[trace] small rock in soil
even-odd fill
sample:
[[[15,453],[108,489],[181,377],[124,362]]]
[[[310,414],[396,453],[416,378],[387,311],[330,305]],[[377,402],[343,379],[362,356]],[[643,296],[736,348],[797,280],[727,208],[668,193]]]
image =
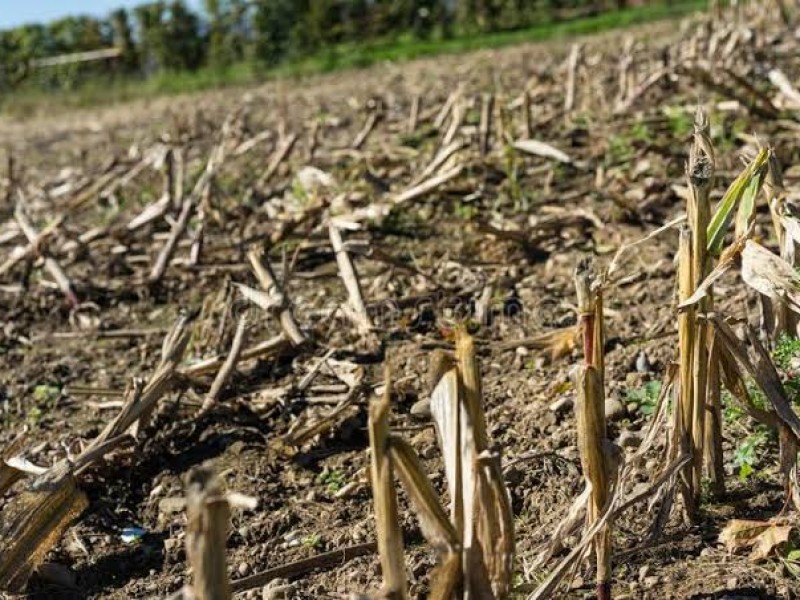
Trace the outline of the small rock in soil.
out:
[[[567,397],[561,398],[550,404],[550,410],[555,413],[558,414],[564,413],[571,410],[575,403],[572,398]]]
[[[649,576],[643,579],[643,584],[646,589],[650,589],[658,585],[660,581],[659,576]]]
[[[410,410],[411,415],[416,419],[421,420],[426,420],[431,418],[430,399],[426,398],[421,400],[420,400],[413,404]]]
[[[239,575],[243,577],[249,574],[250,570],[250,566],[247,562],[243,562],[241,563],[240,563],[237,570]]]
[[[620,421],[628,415],[624,405],[620,401],[620,400],[614,397],[610,397],[605,400],[605,418],[614,421]]]
[[[635,367],[637,372],[642,373],[649,373],[652,369],[650,362],[644,350],[641,350],[637,356],[635,362]]]
[[[640,445],[642,440],[641,435],[636,432],[628,430],[624,430],[620,435],[618,443],[620,447],[627,448],[636,448]]]
[[[550,404],[549,410],[557,414],[565,413],[573,409],[574,402],[572,398],[568,397],[564,397]]]

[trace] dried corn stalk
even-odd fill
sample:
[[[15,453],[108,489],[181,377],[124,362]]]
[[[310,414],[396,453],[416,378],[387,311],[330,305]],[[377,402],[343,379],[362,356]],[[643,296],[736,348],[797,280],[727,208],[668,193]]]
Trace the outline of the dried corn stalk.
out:
[[[186,549],[188,561],[193,572],[192,597],[196,600],[226,600],[232,597],[226,566],[225,550],[230,518],[230,506],[213,471],[206,467],[199,467],[191,472],[188,480]]]
[[[709,197],[714,178],[715,158],[709,135],[708,119],[703,109],[698,109],[695,118],[694,140],[690,150],[687,172],[690,192],[687,210],[692,242],[691,271],[692,293],[700,286],[710,272],[710,257],[708,251],[707,231],[711,220],[711,213]],[[718,428],[706,432],[706,404],[708,380],[708,353],[709,335],[704,321],[694,323],[692,358],[693,378],[691,393],[691,431],[693,463],[691,488],[695,507],[699,504],[701,487],[704,448],[710,438],[718,438],[722,435]],[[710,309],[710,299],[708,295],[698,303],[697,312],[704,313]],[[722,473],[712,473],[712,478],[721,483]]]
[[[711,315],[710,319],[717,334],[727,350],[751,375],[770,403],[774,412],[761,411],[764,415],[753,413],[756,418],[771,426],[777,426],[780,450],[780,470],[783,476],[787,504],[791,502],[796,509],[800,509],[800,488],[798,484],[797,463],[797,453],[800,446],[800,419],[792,408],[786,392],[769,354],[758,339],[757,334],[748,328],[747,332],[750,348],[737,336],[726,322],[718,315]],[[730,390],[735,394],[736,384]]]
[[[576,410],[579,452],[587,489],[591,489],[587,513],[587,529],[596,524],[606,510],[614,471],[612,466],[611,445],[607,438],[604,410],[605,401],[603,380],[604,364],[604,335],[602,297],[600,287],[596,285],[588,262],[580,262],[576,270],[575,280],[580,323],[583,335],[584,364],[579,370],[577,383],[578,399]],[[611,543],[610,528],[604,525],[597,533],[594,539],[594,547],[597,569],[596,577],[598,600],[605,600],[611,598]]]
[[[408,493],[420,521],[423,534],[440,554],[440,565],[432,579],[430,598],[440,600],[486,598],[505,598],[510,590],[514,547],[513,517],[497,454],[490,452],[482,403],[480,378],[472,340],[466,333],[459,331],[456,344],[456,361],[441,353],[436,354],[433,366],[431,408],[442,450],[451,503],[449,519],[411,446],[401,438],[388,432],[389,389],[382,401],[373,403],[370,412],[370,433],[374,495],[382,564],[384,571],[384,597],[389,594],[405,595],[405,577],[398,547],[401,542],[393,490],[390,485],[392,470],[396,471]]]
[[[369,430],[371,454],[371,478],[375,510],[378,545],[384,582],[383,591],[386,596],[401,600],[407,598],[407,584],[402,550],[403,544],[402,533],[400,529],[396,495],[392,478],[392,463],[387,452],[389,437],[390,386],[387,378],[386,390],[381,400],[375,400],[370,404],[369,415]]]
[[[0,589],[16,593],[23,590],[31,573],[40,565],[46,554],[59,540],[68,526],[88,505],[87,497],[79,488],[70,466],[65,462],[49,469],[46,473],[32,481],[30,485],[7,505],[3,512],[3,519],[0,525]]]
[[[24,587],[31,573],[41,562],[45,555],[59,540],[68,526],[87,506],[86,495],[78,488],[75,476],[129,438],[125,432],[155,406],[156,401],[170,388],[175,369],[182,356],[188,341],[191,316],[181,317],[164,340],[161,363],[146,387],[135,381],[127,395],[127,401],[118,415],[72,464],[63,460],[32,481],[29,486],[5,507],[0,532],[0,589],[18,591]]]
[[[17,481],[23,477],[23,472],[12,466],[8,462],[22,451],[26,435],[24,433],[19,435],[0,451],[0,497]]]

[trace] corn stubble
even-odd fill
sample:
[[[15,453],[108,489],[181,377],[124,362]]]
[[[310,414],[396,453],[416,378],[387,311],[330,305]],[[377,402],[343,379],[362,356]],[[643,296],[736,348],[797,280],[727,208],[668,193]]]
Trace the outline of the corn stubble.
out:
[[[88,506],[87,497],[78,485],[78,475],[132,437],[125,432],[135,433],[140,427],[143,419],[149,419],[157,401],[172,387],[176,367],[181,360],[189,338],[190,316],[183,315],[164,339],[161,361],[147,385],[136,382],[129,388],[124,405],[119,414],[74,461],[63,460],[30,481],[22,491],[13,497],[3,510],[0,525],[0,590],[15,592],[23,591],[31,574],[41,563],[48,552],[58,543],[66,529]],[[9,486],[21,477],[23,473],[6,471],[6,465],[0,473],[3,485]],[[3,454],[4,464],[8,457],[21,449],[21,442],[18,438]]]
[[[455,358],[439,352],[433,357],[431,407],[441,449],[451,504],[448,515],[414,451],[406,441],[389,431],[388,420],[390,400],[390,389],[388,383],[384,397],[373,402],[370,408],[371,473],[384,585],[378,597],[407,598],[407,583],[402,556],[402,541],[392,476],[395,471],[408,494],[425,538],[438,552],[441,562],[431,579],[430,598],[441,600],[479,598],[507,598],[511,586],[514,545],[513,520],[508,494],[501,474],[498,455],[490,449],[483,406],[480,376],[472,338],[460,329],[457,334]]]
[[[582,331],[584,363],[579,367],[577,381],[578,400],[576,407],[576,414],[579,452],[587,489],[590,493],[586,516],[586,529],[590,528],[598,522],[607,508],[616,471],[615,452],[606,432],[604,378],[604,336],[602,290],[599,280],[592,275],[590,263],[582,262],[576,269],[575,279],[580,327]],[[597,599],[604,600],[611,599],[612,550],[610,526],[602,526],[594,538],[593,542],[596,565]]]

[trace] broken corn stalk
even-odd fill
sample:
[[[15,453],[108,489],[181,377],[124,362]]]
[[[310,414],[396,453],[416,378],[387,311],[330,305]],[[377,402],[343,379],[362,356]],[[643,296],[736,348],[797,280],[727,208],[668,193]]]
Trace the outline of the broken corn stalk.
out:
[[[434,354],[432,381],[431,408],[443,456],[451,503],[449,518],[410,444],[388,431],[389,385],[383,399],[371,404],[369,429],[372,454],[372,476],[381,562],[384,573],[383,596],[405,597],[405,576],[401,553],[402,547],[394,491],[391,486],[391,472],[396,472],[407,491],[420,522],[423,535],[440,553],[440,565],[432,579],[430,599],[439,600],[488,598],[498,599],[507,597],[511,584],[514,546],[513,519],[509,498],[503,481],[498,455],[490,451],[482,402],[481,382],[472,338],[459,329],[456,340],[456,361],[441,353]]]
[[[605,402],[603,380],[604,358],[604,335],[602,295],[591,272],[589,262],[582,262],[577,265],[575,279],[580,325],[582,329],[584,344],[584,364],[579,368],[577,385],[578,401],[576,410],[579,452],[586,484],[591,493],[587,514],[587,527],[593,526],[601,517],[608,503],[612,474],[610,444],[607,439],[604,406]],[[602,600],[611,599],[612,556],[610,528],[604,525],[593,539],[596,564],[597,599]]]
[[[18,593],[23,590],[31,573],[39,566],[47,553],[60,538],[68,526],[89,505],[86,496],[79,488],[69,465],[65,461],[33,480],[29,486],[12,500],[2,513],[4,517],[0,529],[0,589]]]

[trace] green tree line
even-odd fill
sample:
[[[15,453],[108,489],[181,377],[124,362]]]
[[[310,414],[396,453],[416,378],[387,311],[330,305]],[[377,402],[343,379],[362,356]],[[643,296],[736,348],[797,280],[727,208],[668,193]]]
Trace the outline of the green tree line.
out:
[[[137,5],[130,10],[118,9],[106,17],[72,16],[44,24],[31,24],[0,31],[0,89],[7,89],[27,77],[36,59],[114,47],[120,50],[120,57],[111,64],[82,64],[54,70],[47,76],[53,84],[68,84],[82,74],[104,71],[135,73],[146,76],[159,71],[194,70],[205,66],[222,68],[247,60],[270,66],[312,54],[338,44],[359,43],[405,35],[421,39],[449,37],[518,29],[579,15],[624,8],[627,0],[205,0],[203,13],[195,12],[181,0],[159,1]]]

